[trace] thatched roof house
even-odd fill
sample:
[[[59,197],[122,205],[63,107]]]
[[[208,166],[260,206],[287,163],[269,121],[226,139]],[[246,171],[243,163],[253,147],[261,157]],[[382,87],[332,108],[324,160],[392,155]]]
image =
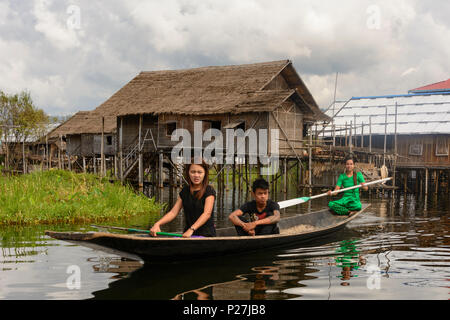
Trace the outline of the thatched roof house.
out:
[[[66,121],[57,127],[48,134],[49,141],[59,141],[63,137],[67,145],[67,153],[71,155],[90,156],[99,155],[101,151],[101,134],[104,133],[105,137],[104,151],[106,155],[115,155],[115,149],[116,116],[105,116],[96,112],[86,111],[79,111]]]
[[[314,99],[294,68],[290,60],[279,61],[242,65],[206,67],[192,69],[142,72],[97,108],[95,112],[114,114],[119,116],[143,114],[175,114],[182,115],[235,114],[250,112],[272,111],[290,99],[295,101],[306,110],[308,114],[304,119],[309,121],[328,120],[327,116],[320,111]]]
[[[328,121],[329,117],[320,111],[313,97],[289,60],[278,61],[241,65],[204,67],[191,69],[142,72],[129,82],[95,110],[96,113],[117,115],[118,148],[126,154],[130,150],[135,149],[140,131],[141,138],[148,141],[144,147],[144,153],[171,149],[177,142],[171,141],[171,133],[176,129],[183,128],[193,132],[195,121],[203,121],[205,130],[209,128],[224,129],[234,128],[251,129],[281,129],[279,144],[281,155],[300,158],[303,145],[302,140],[308,126],[317,121]]]

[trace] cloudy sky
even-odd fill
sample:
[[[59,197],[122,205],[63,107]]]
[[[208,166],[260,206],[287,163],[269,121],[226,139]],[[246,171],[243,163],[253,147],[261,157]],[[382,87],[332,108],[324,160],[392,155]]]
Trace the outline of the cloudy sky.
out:
[[[338,73],[337,99],[342,100],[357,96],[407,93],[409,89],[450,78],[450,0],[412,0],[380,1],[376,0],[312,1],[297,0],[281,1],[255,0],[200,1],[186,0],[147,1],[41,0],[27,1],[0,0],[0,90],[9,93],[30,90],[34,103],[51,115],[65,115],[81,110],[93,110],[141,71],[186,68],[215,65],[241,64],[286,59],[290,59],[321,107],[328,107],[333,100],[336,75]]]

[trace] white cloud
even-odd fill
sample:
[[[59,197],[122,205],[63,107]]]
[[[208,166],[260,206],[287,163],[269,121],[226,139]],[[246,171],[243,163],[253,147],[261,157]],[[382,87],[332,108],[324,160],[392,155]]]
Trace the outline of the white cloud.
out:
[[[57,17],[59,16],[53,12],[49,8],[53,2],[49,0],[36,0],[35,2],[33,11],[37,22],[35,26],[35,30],[43,33],[52,44],[58,49],[63,50],[79,47],[80,43],[76,29],[69,28],[66,20],[70,18],[68,14],[65,20]]]
[[[36,103],[49,112],[63,113],[95,108],[142,70],[178,69],[210,65],[236,64],[285,59],[291,59],[320,106],[327,107],[333,101],[335,74],[339,72],[337,98],[343,100],[353,96],[406,93],[409,89],[449,78],[450,64],[450,41],[450,23],[446,18],[450,13],[450,5],[444,0],[438,0],[431,3],[415,0],[382,1],[378,0],[312,1],[289,0],[277,2],[267,0],[191,1],[186,0],[109,2],[36,0],[32,3],[11,1],[0,2],[0,89],[14,91],[29,89]],[[79,7],[81,16],[80,30],[68,28],[68,7],[74,4]],[[369,19],[378,18],[379,28],[370,28]],[[371,6],[378,8],[378,16],[367,10]]]

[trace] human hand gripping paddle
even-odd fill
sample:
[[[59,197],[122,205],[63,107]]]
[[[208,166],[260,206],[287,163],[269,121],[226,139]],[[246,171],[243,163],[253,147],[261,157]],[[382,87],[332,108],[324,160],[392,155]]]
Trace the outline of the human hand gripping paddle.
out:
[[[127,231],[127,232],[144,233],[150,234],[150,231],[148,230],[139,229],[129,228],[116,227],[112,226],[103,226],[91,225],[91,226],[96,228],[113,229]],[[167,236],[174,237],[183,237],[183,235],[181,234],[174,233],[160,232],[156,232],[157,235]],[[203,238],[203,236],[191,236],[191,238]]]
[[[330,193],[327,193],[329,192],[317,195],[310,197],[304,197],[278,202],[280,209],[308,202],[308,201],[322,197],[326,196]],[[369,182],[350,187],[331,192],[332,195],[338,194],[338,193],[363,187],[364,186],[368,186],[374,184],[380,183],[384,183],[390,180],[392,180],[392,178],[384,178],[386,179],[382,179]]]

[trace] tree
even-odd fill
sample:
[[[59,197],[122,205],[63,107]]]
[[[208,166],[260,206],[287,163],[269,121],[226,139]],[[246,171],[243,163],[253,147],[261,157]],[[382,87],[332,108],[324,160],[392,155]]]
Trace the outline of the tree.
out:
[[[6,154],[5,165],[7,169],[11,165],[16,167],[19,163],[15,161],[16,148],[18,144],[23,143],[31,139],[35,140],[44,134],[51,119],[45,113],[45,112],[34,105],[29,92],[23,91],[18,94],[10,95],[0,91],[0,138],[4,143]]]

